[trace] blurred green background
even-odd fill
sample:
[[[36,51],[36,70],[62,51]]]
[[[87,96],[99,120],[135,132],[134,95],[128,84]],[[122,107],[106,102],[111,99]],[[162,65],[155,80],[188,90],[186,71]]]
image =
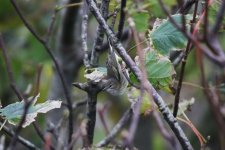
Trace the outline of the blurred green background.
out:
[[[54,72],[52,60],[50,59],[42,45],[34,38],[22,23],[9,1],[5,0],[0,0],[0,30],[4,39],[8,54],[10,58],[15,79],[20,91],[25,92],[29,85],[34,85],[38,66],[43,66],[40,84],[40,97],[38,102],[44,102],[48,97]],[[199,131],[205,138],[210,137],[207,143],[206,148],[214,150],[219,149],[219,139],[218,130],[215,124],[214,118],[209,108],[208,103],[201,88],[189,84],[201,85],[199,67],[197,64],[195,51],[192,51],[188,59],[184,79],[188,84],[184,84],[181,93],[181,100],[195,98],[196,102],[188,113],[186,114]],[[59,2],[55,0],[16,0],[20,8],[27,19],[38,34],[44,37],[50,22],[52,14],[56,5],[59,5]],[[140,121],[140,126],[137,131],[137,135],[134,142],[136,147],[142,150],[148,149],[157,150],[171,149],[170,145],[161,135],[152,116],[146,116],[142,115]],[[125,96],[118,98],[113,98],[102,92],[98,98],[98,108],[100,111],[103,106],[107,105],[108,109],[103,113],[109,129],[111,129],[121,116],[124,111],[128,108],[130,104]],[[142,15],[137,18],[145,20],[139,22],[138,30],[144,34],[147,28],[151,28],[156,17],[166,18],[164,14],[161,10],[156,0],[146,0],[140,2],[138,6],[147,8],[149,16]],[[18,100],[10,87],[9,80],[6,73],[5,64],[3,60],[2,53],[0,53],[0,99],[3,107]],[[208,59],[204,59],[207,78],[208,82],[215,86],[215,77],[223,77],[224,72],[217,66],[209,61]],[[30,126],[22,130],[21,135],[34,143],[40,147],[44,147],[40,139],[36,134],[33,127]],[[57,44],[57,34],[59,30],[61,18],[59,13],[56,18],[56,22],[50,42],[54,54]],[[98,115],[95,133],[95,143],[99,142],[106,135]],[[200,145],[195,135],[189,127],[185,124],[181,123],[195,149],[199,149]],[[88,40],[91,49],[96,27],[96,22],[91,16],[89,34],[91,35]],[[81,100],[86,97],[85,93],[73,87],[72,92],[74,102]],[[75,122],[79,125],[86,114],[82,108],[75,111],[76,115]],[[45,114],[37,116],[37,123],[44,133],[45,131]],[[167,103],[171,104],[175,97],[160,91],[160,93]],[[218,5],[214,5],[210,11],[210,23],[214,23],[215,13],[218,9]],[[172,11],[176,9],[174,0],[165,0],[166,4]],[[83,75],[84,71],[83,67],[78,70],[80,76],[75,79],[77,81],[84,81]],[[127,49],[135,45],[134,41],[129,39]],[[101,65],[104,66],[106,55],[101,55]],[[128,9],[133,9],[132,2],[134,1],[128,0]],[[224,34],[221,30],[220,40],[224,41]],[[25,149],[23,146],[18,144],[18,149]],[[177,76],[178,78],[180,68],[177,66]],[[114,5],[110,5],[110,10],[113,10]],[[130,53],[135,56],[135,49]],[[79,140],[77,147],[80,147],[81,140]],[[138,14],[134,11],[134,17]],[[220,98],[224,98],[223,92]],[[1,130],[1,136],[5,134]],[[225,45],[221,41],[223,48]]]

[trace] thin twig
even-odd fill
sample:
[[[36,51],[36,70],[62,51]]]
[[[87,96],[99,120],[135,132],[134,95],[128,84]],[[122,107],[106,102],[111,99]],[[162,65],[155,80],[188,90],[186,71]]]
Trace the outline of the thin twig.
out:
[[[10,61],[6,51],[7,51],[2,37],[0,33],[0,46],[2,50],[3,54],[3,56],[5,60],[7,71],[11,85],[18,97],[21,101],[24,100],[24,109],[23,114],[19,123],[17,126],[15,133],[16,134],[14,134],[9,146],[9,150],[13,149],[15,147],[18,137],[20,130],[21,132],[22,126],[26,118],[26,115],[28,111],[29,107],[32,102],[34,98],[30,101],[29,102],[26,98],[24,99],[23,100],[22,94],[18,89],[15,83],[15,82],[12,71]]]
[[[204,29],[203,34],[205,35],[203,35],[205,40],[207,41],[208,39],[208,14],[209,8],[208,10],[209,6],[209,0],[205,0],[205,5],[204,3],[205,7],[205,13],[204,22],[203,26],[204,24]]]
[[[120,16],[120,18],[118,28],[118,33],[117,37],[120,41],[122,35],[124,26],[125,19],[125,15],[126,1],[128,0],[121,0]]]
[[[97,28],[97,32],[95,42],[94,42],[92,51],[91,56],[91,65],[95,67],[98,66],[99,52],[97,49],[98,49],[102,46],[104,38],[104,33],[103,29],[101,25],[100,24]],[[102,2],[100,10],[104,19],[107,20],[108,15],[108,11],[109,5],[110,0],[102,0]]]
[[[188,41],[185,52],[184,51],[184,55],[182,61],[181,70],[179,78],[179,81],[177,86],[177,90],[175,96],[174,105],[173,114],[175,118],[177,115],[178,110],[179,106],[178,108],[179,105],[180,93],[182,86],[182,85],[184,74],[186,63],[188,56],[189,53],[191,48],[191,44],[192,44],[190,39],[188,39]],[[195,23],[196,19],[197,12],[198,6],[198,1],[196,1],[195,8],[193,15],[190,31],[192,34],[193,30],[193,23]]]
[[[108,134],[109,134],[109,130],[104,116],[105,116],[107,108],[108,108],[108,103],[105,104],[100,108],[98,110],[99,117],[102,124],[105,130],[105,133]]]
[[[114,29],[114,27],[116,22],[117,14],[118,14],[120,10],[117,6],[114,10],[111,21],[111,26],[110,26],[113,31]]]
[[[58,5],[56,9],[58,10],[56,11],[59,11],[65,8],[74,7],[80,6],[84,3],[83,2],[79,2],[77,3],[70,3],[65,5],[59,6]]]
[[[58,12],[56,8],[55,8],[51,17],[51,21],[47,30],[46,39],[45,38],[46,43],[48,43],[50,38],[53,31],[53,29],[56,19],[57,12]]]
[[[20,132],[22,129],[23,123],[25,122],[26,116],[28,112],[29,108],[33,101],[35,97],[35,95],[31,101],[26,101],[24,105],[24,108],[22,116],[19,123],[16,128],[15,133],[9,145],[9,146],[8,150],[13,150],[15,148],[17,140],[18,140],[18,136]]]
[[[188,13],[188,12],[191,8],[194,3],[197,3],[195,2],[199,0],[189,0],[185,1],[185,3],[183,4],[183,8],[182,11],[180,7],[176,13],[179,13],[184,14]]]
[[[126,136],[125,146],[131,148],[132,148],[133,144],[133,140],[135,135],[139,120],[140,114],[141,103],[142,103],[144,91],[142,86],[142,88],[141,91],[136,103],[133,105],[132,109],[133,113],[130,126],[129,129],[129,133],[127,137]]]
[[[223,116],[221,113],[220,108],[220,104],[218,99],[218,95],[214,93],[212,89],[210,89],[207,81],[205,75],[203,60],[203,59],[201,51],[197,50],[198,57],[198,61],[200,69],[201,77],[202,86],[204,87],[204,92],[206,96],[209,103],[209,105],[214,116],[216,123],[216,124],[218,128],[218,132],[221,137],[220,140],[221,145],[221,149],[224,149],[225,145],[224,146],[225,132],[225,125],[224,121]]]
[[[18,142],[19,142],[23,145],[29,149],[34,150],[40,150],[40,148],[39,148],[33,144],[33,143],[26,139],[20,136],[18,136]],[[7,127],[5,125],[2,129],[5,133],[12,137],[16,134]],[[3,124],[1,123],[0,123],[1,126]]]
[[[125,125],[131,117],[132,115],[132,107],[130,107],[122,116],[122,117],[118,122],[113,128],[107,136],[101,141],[97,144],[97,147],[103,147],[109,144],[121,130]]]
[[[43,66],[38,66],[37,71],[37,76],[35,86],[34,95],[38,95],[40,86],[40,79]],[[35,122],[32,123],[32,124],[37,134],[44,143],[45,143],[45,140],[44,135],[41,130]],[[50,146],[51,150],[54,150],[53,146],[51,144]]]
[[[69,129],[68,140],[70,144],[70,142],[72,137],[73,131],[73,115],[72,104],[70,96],[69,91],[67,88],[64,77],[59,65],[54,56],[50,48],[46,42],[46,41],[41,38],[34,30],[30,25],[23,15],[20,9],[15,1],[16,0],[10,0],[17,13],[24,24],[27,28],[32,34],[43,46],[46,50],[46,51],[49,55],[53,61],[56,68],[56,70],[59,76],[62,83],[62,85],[66,100],[68,104],[69,116]]]
[[[9,58],[7,54],[7,52],[2,36],[0,32],[0,47],[2,50],[4,60],[6,64],[6,68],[8,75],[11,87],[21,102],[23,99],[24,99],[21,93],[17,87],[16,84],[15,80],[13,76],[13,72],[11,68],[11,64]]]
[[[141,81],[140,81],[141,83],[140,94],[135,105],[133,105],[133,116],[131,122],[131,124],[129,130],[129,134],[126,140],[127,140],[126,142],[127,146],[132,147],[133,140],[137,127],[139,120],[140,114],[140,110],[143,99],[144,91],[144,80],[146,76],[144,75],[143,76],[143,77]],[[140,43],[139,36],[136,30],[135,29],[135,24],[132,18],[128,18],[128,22],[133,34],[135,42],[137,46],[137,49],[138,55],[140,59],[140,63],[142,74],[144,74],[143,72],[144,70],[144,65],[143,60],[144,55],[141,55],[140,57],[140,53],[143,53],[142,48],[140,44],[138,46],[138,43]]]
[[[210,33],[213,35],[215,35],[219,30],[222,23],[225,11],[225,1],[223,0],[220,8],[217,14],[215,23],[213,27],[211,28]]]
[[[121,40],[120,41],[122,42],[127,40],[130,36],[130,31],[127,27],[126,29],[124,29]],[[108,41],[104,43],[103,44],[99,50],[98,51],[102,52],[106,51],[109,47],[109,42]],[[112,25],[111,28],[113,28]],[[115,34],[118,35],[118,33]]]
[[[174,150],[178,150],[179,149],[177,144],[178,144],[175,139],[174,136],[169,133],[165,127],[162,121],[158,112],[157,111],[153,111],[152,113],[154,118],[155,118],[157,124],[160,130],[160,132],[165,139],[170,143]]]

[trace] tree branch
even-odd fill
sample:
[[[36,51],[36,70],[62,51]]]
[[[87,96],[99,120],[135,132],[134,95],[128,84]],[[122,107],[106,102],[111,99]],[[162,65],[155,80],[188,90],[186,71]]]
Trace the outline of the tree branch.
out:
[[[97,28],[97,32],[96,37],[92,51],[91,58],[91,65],[95,67],[98,66],[99,53],[98,49],[102,46],[104,38],[104,31],[101,25],[100,24]],[[105,20],[107,20],[108,15],[108,11],[109,5],[110,0],[102,0],[102,2],[100,10],[102,15]]]
[[[139,81],[141,80],[142,76],[142,74],[139,68],[138,67],[131,58],[126,52],[122,45],[118,40],[115,35],[111,30],[102,16],[96,5],[93,0],[87,0],[87,3],[91,12],[92,12],[96,19],[99,23],[104,29],[112,45],[117,51],[121,57],[134,74],[135,74]],[[146,90],[150,93],[152,94],[154,100],[158,107],[160,111],[163,115],[165,119],[165,120],[169,125],[180,142],[180,143],[185,150],[191,150],[193,149],[190,143],[185,134],[181,128],[177,121],[173,116],[169,109],[162,98],[148,81],[147,83]]]
[[[184,74],[186,63],[188,56],[189,53],[191,49],[191,46],[192,44],[190,39],[188,39],[188,41],[185,52],[184,53],[184,57],[183,55],[181,69],[178,83],[177,87],[177,91],[176,91],[174,103],[173,116],[176,117],[177,115],[178,110],[179,106],[180,93],[182,86],[182,85]],[[195,6],[195,8],[192,19],[191,24],[190,32],[193,33],[193,28],[194,30],[193,24],[194,22],[195,24],[197,12],[198,6],[198,1],[196,1]]]
[[[41,149],[37,147],[32,143],[26,139],[22,138],[24,137],[18,136],[18,141],[22,144],[29,149],[34,150],[39,150]],[[12,137],[16,134],[15,133],[11,131],[8,127],[4,126],[2,129],[5,133]],[[1,126],[3,124],[1,123],[0,123]]]
[[[130,107],[123,115],[121,119],[118,122],[113,128],[107,136],[101,141],[97,144],[97,147],[103,147],[109,144],[121,130],[125,125],[131,117],[133,113],[132,112],[132,107]]]
[[[222,23],[225,11],[225,1],[223,0],[220,8],[217,14],[216,19],[216,20],[213,27],[212,27],[210,31],[211,35],[215,35],[218,31],[220,28],[221,23]]]
[[[27,28],[32,34],[43,46],[46,50],[46,51],[49,55],[53,61],[55,65],[56,69],[62,83],[63,88],[66,99],[68,104],[69,116],[69,131],[68,140],[70,144],[70,142],[72,137],[73,129],[73,117],[72,104],[70,96],[68,89],[66,85],[65,78],[64,80],[63,74],[58,63],[55,58],[52,52],[51,51],[50,46],[49,48],[48,43],[39,36],[30,25],[23,15],[16,2],[14,1],[16,0],[11,0],[11,2],[17,13],[24,24]]]
[[[118,33],[117,37],[120,41],[122,36],[123,30],[125,19],[125,15],[126,1],[128,0],[121,0],[120,16],[120,18],[118,28]]]
[[[14,79],[13,74],[11,67],[11,63],[8,56],[6,50],[7,52],[2,36],[1,32],[0,35],[0,47],[2,50],[4,60],[6,64],[6,69],[9,79],[10,85],[13,90],[21,102],[24,99],[23,96],[17,87]]]

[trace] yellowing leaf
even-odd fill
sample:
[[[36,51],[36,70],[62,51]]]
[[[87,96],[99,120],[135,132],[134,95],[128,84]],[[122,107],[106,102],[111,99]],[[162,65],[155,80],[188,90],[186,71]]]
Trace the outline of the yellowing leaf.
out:
[[[142,114],[146,114],[150,112],[151,110],[151,105],[148,94],[145,92],[143,96],[141,107],[140,112]],[[127,91],[128,95],[128,99],[131,103],[132,104],[136,103],[138,99],[138,98],[140,95],[140,90],[133,87],[129,87],[131,88],[128,88],[128,93]]]

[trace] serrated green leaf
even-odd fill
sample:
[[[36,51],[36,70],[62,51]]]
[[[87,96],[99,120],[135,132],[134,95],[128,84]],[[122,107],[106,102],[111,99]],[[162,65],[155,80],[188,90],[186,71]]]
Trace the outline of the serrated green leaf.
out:
[[[145,67],[147,74],[149,82],[150,81],[154,88],[163,90],[166,92],[173,94],[175,93],[173,86],[173,83],[175,76],[176,73],[172,64],[168,57],[160,55],[160,54],[155,51],[150,51],[145,54]],[[136,77],[132,72],[129,76],[131,81],[132,82],[136,84],[138,83],[138,81]]]
[[[155,51],[151,51],[146,53],[145,63],[145,67],[147,72],[148,79],[151,83],[156,89],[162,89],[166,91],[166,92],[173,93],[172,89],[170,88],[173,84],[173,80],[175,76],[175,71],[173,66],[171,62],[167,57],[160,55]]]
[[[56,108],[60,108],[61,106],[61,102],[63,101],[49,100],[48,100],[43,103],[36,104],[36,105],[33,103],[29,108],[27,113],[26,118],[22,126],[25,127],[29,125],[33,122],[35,121],[35,117],[36,117],[38,113],[45,113],[51,110]],[[1,109],[0,110],[0,115],[6,119],[11,124],[15,125],[19,123],[24,112],[24,110],[25,102],[23,101],[19,102],[17,102],[9,105]],[[34,102],[39,97],[39,95],[35,97]],[[28,101],[30,99],[29,97]]]
[[[150,40],[155,50],[159,51],[160,54],[164,55],[168,55],[171,50],[177,50],[185,48],[187,43],[187,38],[179,31],[177,29],[168,19],[166,20],[161,21],[161,24],[157,23],[160,21],[158,20],[155,24],[151,33],[150,34]],[[177,15],[173,15],[172,17],[178,25],[182,26],[182,16],[179,14],[175,14]],[[190,27],[189,23],[192,18],[192,16],[191,15],[185,15],[186,21],[186,25],[188,31]]]

